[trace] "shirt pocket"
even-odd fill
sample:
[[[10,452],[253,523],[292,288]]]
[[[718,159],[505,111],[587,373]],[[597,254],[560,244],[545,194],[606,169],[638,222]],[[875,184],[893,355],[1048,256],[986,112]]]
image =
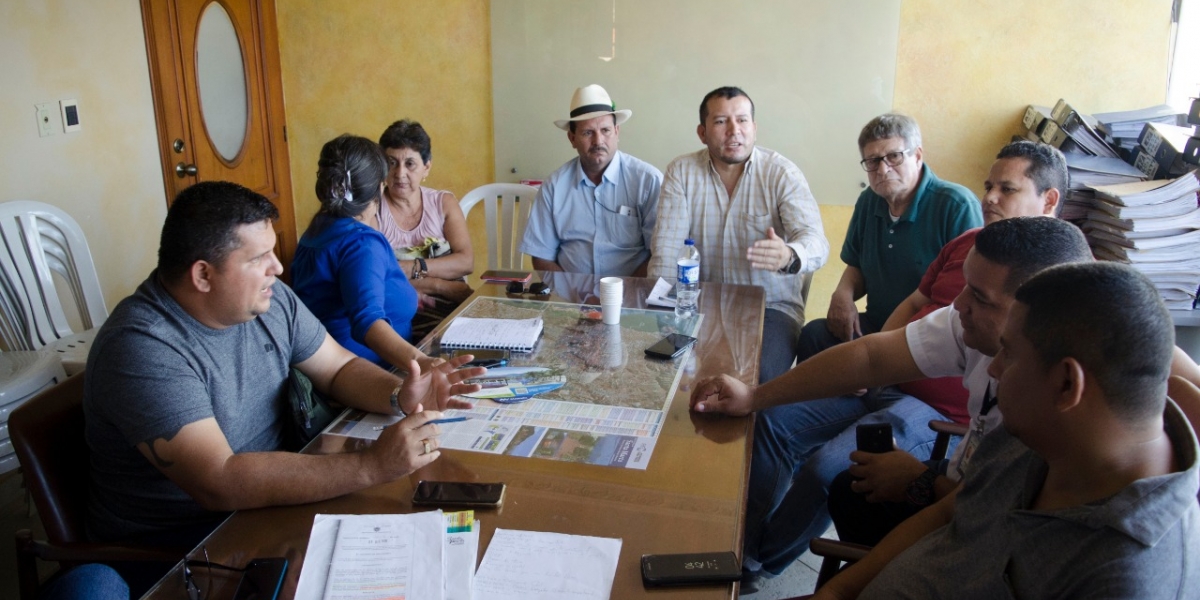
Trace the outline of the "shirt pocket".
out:
[[[602,215],[600,221],[601,227],[597,234],[596,243],[601,244],[606,243],[616,248],[631,249],[641,249],[644,245],[642,234],[641,221],[638,217],[638,212],[636,208],[630,206],[630,214],[626,215],[601,209]]]
[[[747,212],[739,215],[737,222],[740,230],[743,231],[748,245],[756,241],[767,237],[766,230],[771,227],[775,227],[774,216],[770,214],[766,214],[758,215]],[[776,227],[776,234],[782,237],[782,232]]]

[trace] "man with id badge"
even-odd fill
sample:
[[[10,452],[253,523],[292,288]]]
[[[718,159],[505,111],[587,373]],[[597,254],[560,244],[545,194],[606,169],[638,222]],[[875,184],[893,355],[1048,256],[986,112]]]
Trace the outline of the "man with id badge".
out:
[[[988,370],[1003,423],[979,439],[960,487],[896,527],[866,556],[820,588],[814,598],[1109,598],[1174,599],[1196,596],[1200,575],[1192,552],[1200,541],[1200,508],[1197,504],[1198,446],[1191,425],[1200,388],[1169,374],[1175,368],[1173,322],[1151,280],[1129,265],[1104,261],[1055,266],[1035,275],[1016,290]]]
[[[620,127],[633,113],[627,109],[618,110],[606,91],[598,84],[576,89],[571,102],[569,119],[554,121],[557,127],[567,131],[567,138],[579,155],[551,174],[541,186],[532,206],[520,251],[531,256],[535,270],[562,271],[610,276],[645,276],[657,215],[658,195],[662,180],[662,173],[650,164],[617,150]]]
[[[803,401],[832,397],[858,390],[928,377],[961,376],[970,392],[969,414],[980,415],[992,381],[986,370],[999,347],[999,336],[1017,287],[1039,271],[1058,264],[1092,261],[1091,251],[1080,229],[1067,222],[1040,217],[1019,217],[995,222],[980,231],[964,265],[965,287],[954,303],[900,329],[868,335],[823,351],[774,380],[753,389],[727,375],[700,381],[691,398],[692,410],[740,415],[768,408],[794,406]],[[826,530],[830,520],[812,505],[826,500],[807,485],[793,483],[815,450],[802,442],[802,437],[769,431],[756,432],[750,481],[743,566],[745,583],[779,574],[808,549],[809,541]],[[928,480],[929,493],[951,491],[958,477],[937,477]],[[987,432],[999,422],[999,410],[990,410],[971,425]],[[949,471],[953,474],[969,443],[960,443]],[[899,420],[891,424],[899,430],[909,425]]]

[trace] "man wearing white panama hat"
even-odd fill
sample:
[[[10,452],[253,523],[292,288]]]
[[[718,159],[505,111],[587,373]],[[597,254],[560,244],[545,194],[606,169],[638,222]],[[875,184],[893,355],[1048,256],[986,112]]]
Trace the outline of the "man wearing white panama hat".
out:
[[[520,251],[531,256],[535,269],[611,275],[644,275],[650,256],[650,244],[656,222],[658,195],[663,175],[656,167],[617,150],[620,127],[633,113],[627,109],[618,110],[603,87],[595,84],[576,89],[571,102],[569,118],[555,121],[555,126],[567,131],[568,140],[579,154],[551,174],[542,185],[535,199]]]

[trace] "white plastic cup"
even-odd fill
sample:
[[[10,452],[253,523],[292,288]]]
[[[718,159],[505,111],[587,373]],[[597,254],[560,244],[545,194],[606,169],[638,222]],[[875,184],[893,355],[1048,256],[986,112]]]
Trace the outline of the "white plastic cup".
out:
[[[614,325],[620,323],[621,313],[621,302],[608,302],[602,301],[601,306],[602,309],[603,323],[607,325]]]
[[[600,297],[602,305],[608,303],[615,303],[619,305],[623,302],[623,280],[618,277],[605,277],[600,279]]]
[[[607,368],[614,369],[619,368],[624,362],[625,356],[624,347],[622,341],[622,329],[619,327],[606,328],[603,352],[604,363]]]

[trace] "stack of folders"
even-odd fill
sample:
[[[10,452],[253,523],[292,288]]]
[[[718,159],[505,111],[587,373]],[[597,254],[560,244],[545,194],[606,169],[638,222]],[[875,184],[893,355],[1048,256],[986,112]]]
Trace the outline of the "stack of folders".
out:
[[[1110,185],[1092,186],[1096,197],[1081,224],[1097,259],[1130,263],[1150,278],[1161,293],[1168,308],[1175,310],[1193,309],[1200,286],[1200,206],[1197,201],[1200,184],[1197,173],[1193,171],[1172,180],[1156,180]]]
[[[1148,178],[1142,171],[1118,158],[1093,156],[1077,153],[1066,153],[1065,157],[1067,162],[1069,177],[1068,190],[1058,208],[1060,218],[1079,223],[1087,217],[1088,211],[1092,209],[1095,199],[1094,186],[1105,186],[1144,181]]]
[[[1187,140],[1182,158],[1185,163],[1196,166],[1200,166],[1200,98],[1193,98],[1188,116],[1187,117],[1188,122],[1193,128],[1192,134]]]
[[[1028,105],[1023,116],[1024,132],[1015,138],[1047,143],[1059,148],[1067,158],[1070,179],[1067,192],[1059,206],[1059,216],[1081,225],[1095,207],[1096,197],[1095,187],[1158,179],[1178,178],[1200,165],[1200,100],[1193,100],[1190,114],[1185,114],[1165,104],[1141,109],[1091,115],[1079,112],[1062,98],[1054,106]]]
[[[1104,133],[1099,127],[1099,122],[1091,116],[1077,111],[1064,100],[1060,99],[1053,108],[1035,105],[1028,106],[1022,120],[1026,131],[1022,137],[1029,140],[1047,143],[1059,148],[1065,153],[1077,153],[1101,157],[1120,158],[1120,153],[1107,140]]]
[[[1193,133],[1192,128],[1159,123],[1146,123],[1139,138],[1139,150],[1133,165],[1152,178],[1177,177],[1195,167],[1184,162],[1184,158],[1187,144]]]
[[[1174,125],[1183,125],[1183,117],[1177,110],[1166,104],[1141,109],[1104,113],[1097,113],[1093,115],[1114,142],[1123,157],[1131,164],[1135,162],[1139,148],[1138,141],[1147,123],[1156,123]]]

